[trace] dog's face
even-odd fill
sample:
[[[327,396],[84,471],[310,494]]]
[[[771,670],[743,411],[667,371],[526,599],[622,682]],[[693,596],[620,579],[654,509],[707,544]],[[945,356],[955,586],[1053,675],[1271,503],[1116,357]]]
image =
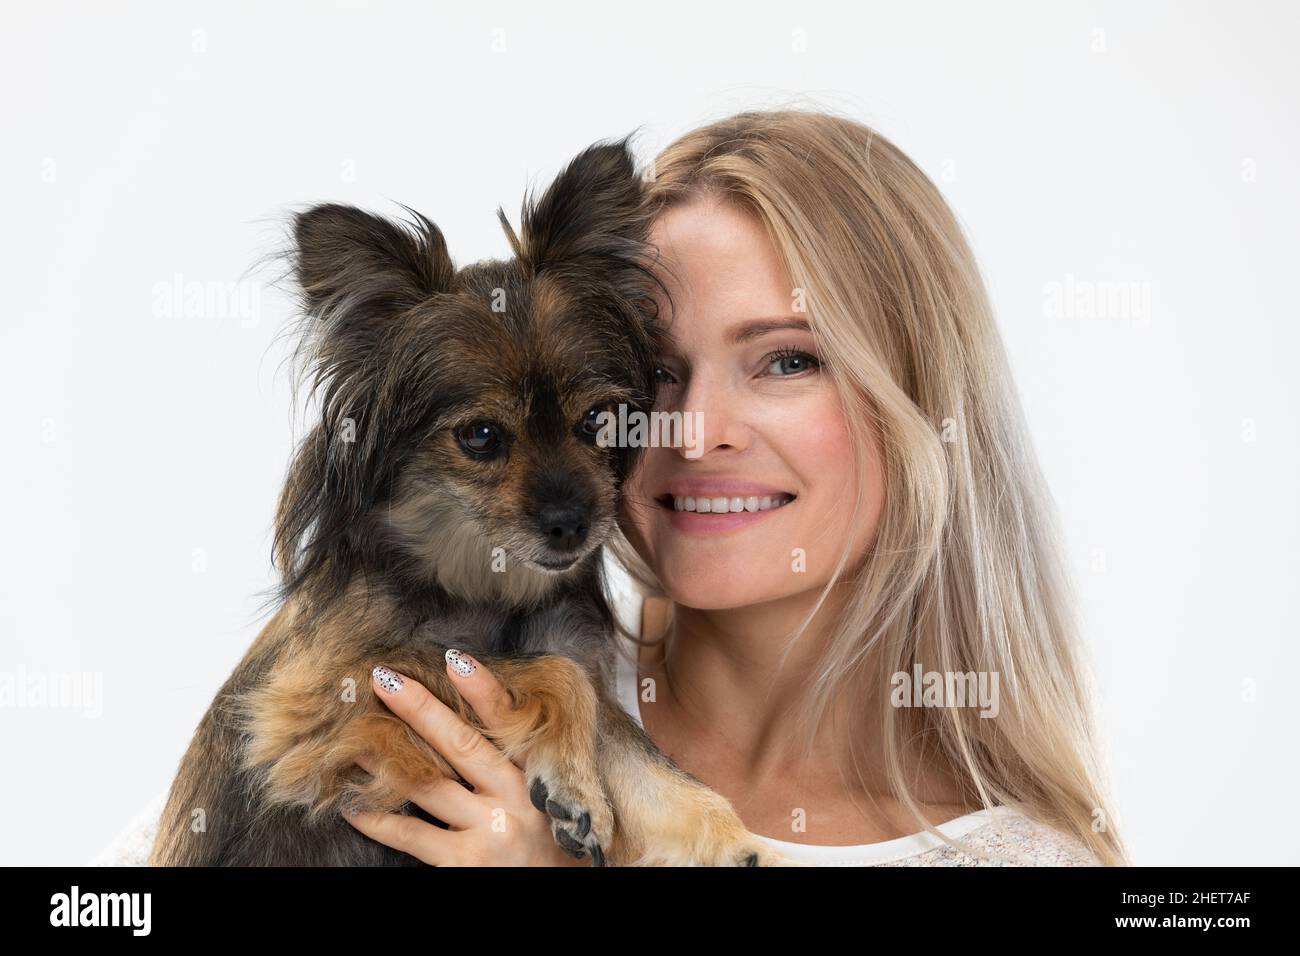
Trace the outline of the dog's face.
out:
[[[321,400],[322,422],[298,454],[281,506],[276,546],[287,574],[341,573],[357,562],[416,581],[435,581],[462,597],[526,602],[546,592],[558,577],[579,566],[614,530],[619,491],[638,451],[601,441],[601,414],[651,410],[658,335],[639,181],[625,143],[592,147],[574,160],[538,201],[526,203],[513,259],[453,268],[438,228],[419,215],[409,229],[348,206],[317,206],[296,218],[296,267],[309,319],[314,383]]]
[[[471,267],[458,274],[452,295],[413,313],[403,355],[392,360],[393,391],[407,393],[401,402],[431,402],[437,417],[397,467],[390,506],[381,520],[402,552],[419,560],[446,587],[468,596],[493,572],[509,572],[516,563],[543,575],[564,574],[602,544],[614,530],[618,493],[630,460],[629,451],[599,442],[602,412],[616,413],[619,405],[643,409],[651,358],[638,343],[640,318],[611,307],[608,290],[585,279],[544,274],[530,279],[516,263]],[[492,310],[493,302],[514,303],[518,318]]]

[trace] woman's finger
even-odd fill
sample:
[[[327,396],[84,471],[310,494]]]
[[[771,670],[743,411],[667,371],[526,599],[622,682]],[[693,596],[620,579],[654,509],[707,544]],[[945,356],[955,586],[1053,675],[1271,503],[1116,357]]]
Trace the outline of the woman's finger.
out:
[[[431,866],[448,866],[457,865],[461,833],[443,830],[412,816],[370,811],[359,811],[342,815],[353,827],[371,839],[412,856]]]
[[[442,777],[430,784],[401,794],[438,820],[455,829],[465,829],[482,824],[491,812],[483,807],[482,801],[458,781],[450,777]],[[376,759],[366,755],[357,757],[356,763],[372,776],[376,775],[379,769]]]
[[[373,670],[372,682],[380,699],[450,763],[462,777],[473,785],[478,792],[507,793],[517,784],[519,771],[496,746],[474,727],[468,724],[418,682],[381,665]]]
[[[512,709],[511,699],[505,687],[495,675],[466,652],[450,648],[446,653],[447,669],[454,685],[489,730],[499,729],[503,723],[505,715]]]

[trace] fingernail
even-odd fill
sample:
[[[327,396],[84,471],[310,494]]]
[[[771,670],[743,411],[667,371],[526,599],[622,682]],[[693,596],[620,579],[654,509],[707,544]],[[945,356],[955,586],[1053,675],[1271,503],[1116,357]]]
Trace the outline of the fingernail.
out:
[[[400,675],[381,664],[375,667],[372,674],[383,690],[391,694],[396,694],[404,687],[404,681]]]
[[[446,653],[446,661],[460,677],[468,677],[475,671],[476,663],[472,657],[456,649],[449,649]]]

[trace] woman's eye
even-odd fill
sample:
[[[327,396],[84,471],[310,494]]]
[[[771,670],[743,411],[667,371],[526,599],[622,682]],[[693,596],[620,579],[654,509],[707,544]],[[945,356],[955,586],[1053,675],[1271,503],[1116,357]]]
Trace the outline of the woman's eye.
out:
[[[777,369],[774,373],[777,377],[789,377],[814,368],[820,368],[820,362],[815,356],[803,351],[792,349],[778,351],[767,358],[768,370]]]
[[[502,447],[502,435],[498,427],[490,422],[475,422],[460,427],[456,433],[456,437],[464,449],[477,457],[489,457],[496,454]]]
[[[656,367],[654,371],[654,380],[656,384],[674,384],[675,380],[670,372],[661,367]]]

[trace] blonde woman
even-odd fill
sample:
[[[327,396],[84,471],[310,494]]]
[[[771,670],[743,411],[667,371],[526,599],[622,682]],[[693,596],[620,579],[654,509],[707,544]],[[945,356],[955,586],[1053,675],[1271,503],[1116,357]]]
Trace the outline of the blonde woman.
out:
[[[698,413],[703,435],[696,449],[651,449],[632,481],[621,557],[649,593],[669,596],[667,619],[644,636],[667,635],[640,655],[639,712],[648,733],[676,762],[730,798],[749,827],[798,860],[833,863],[1125,863],[1106,794],[1089,700],[1049,507],[975,260],[951,211],[927,177],[893,144],[859,123],[811,111],[746,112],[682,136],[655,160],[649,189],[664,272],[673,295],[674,353],[662,359],[660,408]],[[966,688],[966,707],[935,688]]]
[[[1049,508],[978,270],[960,228],[935,187],[896,146],[859,123],[812,111],[745,112],[686,134],[657,156],[647,180],[674,347],[661,361],[659,407],[702,425],[689,444],[650,448],[629,483],[616,555],[640,585],[615,597],[631,639],[618,690],[624,706],[677,764],[730,799],[748,828],[798,862],[835,865],[1120,864],[1127,862],[1106,794],[1086,682]],[[451,831],[396,815],[361,813],[350,821],[369,836],[434,864],[588,865],[555,847],[546,816],[531,806],[520,769],[419,685],[408,680],[401,695],[379,695],[475,783],[475,792],[423,794],[419,802]],[[467,658],[449,674],[489,728],[505,705],[499,683]]]

